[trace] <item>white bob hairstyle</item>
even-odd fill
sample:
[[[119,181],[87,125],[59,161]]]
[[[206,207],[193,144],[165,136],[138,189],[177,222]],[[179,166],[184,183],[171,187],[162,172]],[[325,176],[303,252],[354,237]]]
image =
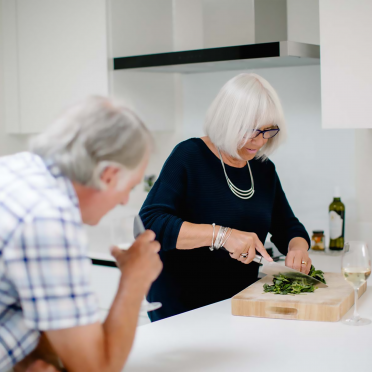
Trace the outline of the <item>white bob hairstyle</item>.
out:
[[[152,145],[152,140],[148,130],[136,114],[123,104],[110,98],[91,96],[75,104],[68,109],[48,128],[42,133],[33,138],[30,144],[31,151],[46,160],[50,160],[59,167],[62,173],[72,181],[85,185],[95,187],[99,189],[103,187],[100,180],[100,175],[107,166],[114,166],[120,169],[121,176],[118,188],[123,187],[123,183],[141,164]]]
[[[244,145],[254,131],[268,125],[275,125],[280,128],[280,132],[274,137],[268,140],[258,153],[256,157],[264,160],[281,144],[286,137],[286,127],[282,107],[278,95],[272,86],[263,78],[257,74],[249,73],[242,73],[229,80],[221,89],[208,109],[204,126],[204,131],[214,145],[234,158],[241,159],[238,152]]]

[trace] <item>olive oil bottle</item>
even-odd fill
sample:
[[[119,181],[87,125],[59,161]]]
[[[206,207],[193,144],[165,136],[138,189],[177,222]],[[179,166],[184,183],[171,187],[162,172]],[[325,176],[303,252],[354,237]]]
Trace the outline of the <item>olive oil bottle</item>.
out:
[[[329,250],[335,250],[339,251],[343,249],[344,245],[345,221],[345,205],[341,201],[340,191],[338,187],[336,187],[335,190],[333,202],[329,205],[329,219],[330,237]]]

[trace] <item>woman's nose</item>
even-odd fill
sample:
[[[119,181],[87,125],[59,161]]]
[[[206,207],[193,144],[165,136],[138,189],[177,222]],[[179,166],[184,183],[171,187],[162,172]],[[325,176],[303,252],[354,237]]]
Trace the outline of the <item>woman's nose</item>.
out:
[[[255,144],[257,146],[262,147],[265,143],[266,145],[267,139],[263,138],[263,133],[260,133],[258,136],[252,139],[253,144]]]

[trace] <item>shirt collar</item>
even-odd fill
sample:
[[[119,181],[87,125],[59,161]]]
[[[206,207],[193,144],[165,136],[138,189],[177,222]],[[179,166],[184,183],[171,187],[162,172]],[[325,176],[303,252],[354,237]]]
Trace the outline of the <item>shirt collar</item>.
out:
[[[75,206],[79,208],[79,202],[75,190],[71,181],[65,176],[57,165],[50,159],[43,159],[43,161],[50,174],[52,175],[61,191],[68,196]]]

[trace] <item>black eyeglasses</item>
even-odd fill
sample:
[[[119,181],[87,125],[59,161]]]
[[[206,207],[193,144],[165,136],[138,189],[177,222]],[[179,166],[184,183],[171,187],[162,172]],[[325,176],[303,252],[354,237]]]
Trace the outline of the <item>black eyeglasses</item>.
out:
[[[279,128],[272,128],[274,129],[269,129],[261,131],[262,130],[257,130],[251,134],[250,139],[257,138],[261,133],[264,139],[268,139],[272,138],[278,134],[280,130]]]

